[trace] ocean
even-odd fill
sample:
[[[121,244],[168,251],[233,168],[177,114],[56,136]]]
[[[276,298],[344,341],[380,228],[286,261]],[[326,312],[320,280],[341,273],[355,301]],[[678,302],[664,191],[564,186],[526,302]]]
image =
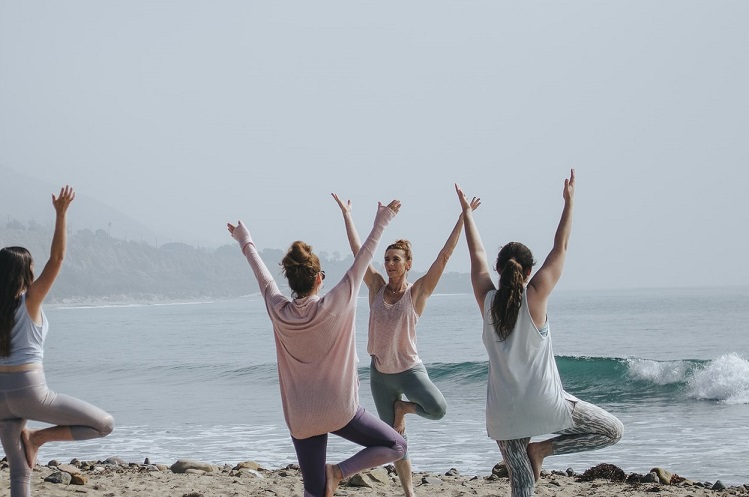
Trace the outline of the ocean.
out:
[[[51,443],[42,447],[39,461],[120,457],[130,462],[149,461],[170,464],[181,457],[219,464],[251,460],[273,469],[297,462],[281,410],[271,326],[259,294],[239,299],[116,305],[48,305],[44,308],[51,325],[45,349],[45,368],[50,389],[86,400],[114,414],[116,430],[105,439],[68,443]],[[603,462],[615,464],[627,472],[645,473],[657,465],[692,480],[749,483],[749,338],[749,287],[597,291],[555,291],[549,303],[550,324],[560,373],[566,390],[615,414],[625,425],[624,437],[618,444],[601,450],[546,458],[544,468],[581,471]],[[455,467],[462,474],[488,475],[501,457],[495,442],[486,437],[484,414],[487,362],[481,338],[481,319],[472,294],[434,294],[418,326],[418,350],[433,380],[448,400],[448,414],[438,422],[407,416],[409,450],[415,471],[443,472]],[[357,348],[360,359],[360,403],[375,413],[370,391],[366,347],[368,305],[362,291],[357,312]],[[358,449],[332,435],[329,444],[329,461],[340,460]]]

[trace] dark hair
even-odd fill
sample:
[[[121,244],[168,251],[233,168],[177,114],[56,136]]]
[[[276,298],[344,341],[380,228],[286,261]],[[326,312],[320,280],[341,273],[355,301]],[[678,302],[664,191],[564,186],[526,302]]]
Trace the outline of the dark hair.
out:
[[[394,243],[387,246],[386,251],[392,249],[403,250],[405,253],[405,259],[410,262],[412,259],[411,243],[407,240],[403,239],[398,239]]]
[[[0,357],[8,357],[11,352],[11,332],[15,322],[15,312],[20,302],[20,294],[30,286],[34,278],[32,268],[33,259],[29,251],[22,247],[13,246],[0,249],[0,274],[3,278],[0,282]]]
[[[317,274],[321,272],[320,262],[318,256],[313,253],[311,246],[301,241],[295,241],[288,250],[281,263],[283,267],[283,272],[287,279],[291,289],[298,298],[302,298],[308,295],[313,289]]]
[[[528,272],[535,264],[531,250],[520,242],[511,242],[504,246],[499,251],[495,268],[500,274],[499,287],[494,297],[491,308],[491,315],[494,328],[501,341],[505,340],[511,334],[517,320],[524,290],[525,277]]]

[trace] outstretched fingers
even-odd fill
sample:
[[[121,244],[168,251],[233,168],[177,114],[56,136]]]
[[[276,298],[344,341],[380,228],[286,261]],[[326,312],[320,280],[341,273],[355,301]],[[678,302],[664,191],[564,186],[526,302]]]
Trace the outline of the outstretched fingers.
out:
[[[393,212],[398,213],[401,206],[401,202],[399,200],[395,199],[394,199],[387,205],[388,209],[389,207]]]
[[[352,210],[352,206],[351,201],[349,198],[345,204],[337,195],[338,194],[332,193],[331,194],[336,201],[339,206],[341,210],[344,214],[351,211]]]

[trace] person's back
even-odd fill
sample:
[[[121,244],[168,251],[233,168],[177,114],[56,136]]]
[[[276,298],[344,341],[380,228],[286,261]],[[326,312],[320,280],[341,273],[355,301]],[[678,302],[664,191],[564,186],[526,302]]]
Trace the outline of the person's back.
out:
[[[550,455],[597,449],[614,444],[621,438],[623,427],[620,421],[604,410],[564,392],[554,359],[547,319],[547,301],[562,274],[572,225],[572,216],[575,187],[575,175],[572,169],[569,179],[565,179],[563,194],[564,208],[555,234],[553,247],[536,274],[530,277],[535,262],[529,249],[516,241],[503,246],[498,255],[495,269],[500,275],[498,288],[493,283],[484,247],[469,208],[470,204],[459,186],[455,186],[464,213],[466,238],[471,259],[471,280],[475,298],[484,321],[484,340],[490,359],[490,375],[487,396],[487,424],[489,436],[496,440],[509,471],[513,497],[532,496],[535,482],[539,478],[544,458]],[[531,442],[531,436],[542,435],[536,430],[546,426],[558,436],[538,442]]]
[[[305,242],[294,242],[281,263],[294,297],[290,299],[282,294],[257,251],[247,228],[242,223],[226,225],[250,264],[265,300],[275,337],[280,387],[284,412],[300,466],[306,495],[315,497],[332,496],[341,479],[366,469],[400,459],[406,451],[406,442],[397,432],[367,412],[358,402],[358,382],[354,322],[357,295],[363,276],[385,227],[400,208],[400,201],[394,200],[386,207],[379,205],[373,229],[342,280],[323,297],[318,296],[325,275],[320,266],[319,259]],[[365,446],[359,453],[335,465],[326,464],[327,437],[329,432]]]
[[[76,194],[67,186],[61,189],[59,197],[51,196],[56,213],[56,220],[49,258],[38,278],[34,279],[32,258],[27,249],[20,247],[6,247],[0,250],[0,356],[0,437],[10,468],[12,497],[24,497],[30,495],[30,471],[36,463],[38,451],[43,444],[54,441],[86,440],[106,436],[114,429],[113,417],[97,407],[75,398],[48,390],[42,362],[44,341],[48,330],[48,323],[41,306],[61,269],[66,247],[66,211]],[[54,426],[33,430],[25,428],[27,419],[49,423]]]
[[[572,420],[554,358],[550,328],[547,323],[543,326],[547,334],[542,334],[533,322],[528,309],[528,298],[523,298],[512,332],[503,340],[499,338],[490,315],[491,302],[497,292],[490,292],[486,295],[483,334],[483,341],[489,357],[489,369],[487,395],[487,433],[493,440],[515,439],[546,434],[571,427]]]
[[[0,355],[0,366],[16,366],[33,363],[42,363],[44,354],[43,350],[44,344],[49,327],[45,314],[41,312],[42,320],[41,324],[34,323],[28,311],[26,304],[26,296],[25,292],[19,297],[19,303],[14,312],[14,324],[10,333],[10,354],[4,357]]]

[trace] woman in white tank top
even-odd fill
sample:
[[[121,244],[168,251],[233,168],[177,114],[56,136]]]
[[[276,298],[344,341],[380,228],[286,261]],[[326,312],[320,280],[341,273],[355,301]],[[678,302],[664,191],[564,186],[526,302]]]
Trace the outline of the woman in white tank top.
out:
[[[563,193],[564,207],[554,238],[554,245],[541,267],[531,279],[531,271],[535,262],[530,250],[522,243],[510,242],[499,251],[495,268],[500,275],[498,289],[493,283],[486,253],[472,215],[472,204],[458,185],[456,189],[463,211],[466,237],[471,260],[471,277],[474,294],[484,321],[483,339],[489,358],[486,418],[488,436],[497,441],[510,475],[512,497],[528,497],[533,495],[534,484],[540,477],[542,464],[545,456],[602,448],[616,443],[622,436],[623,426],[617,418],[600,408],[580,400],[564,391],[554,358],[549,324],[547,320],[547,302],[552,291],[561,276],[571,231],[575,188],[575,173],[572,169],[569,179],[565,179]],[[530,443],[531,437],[556,433],[558,437]]]

